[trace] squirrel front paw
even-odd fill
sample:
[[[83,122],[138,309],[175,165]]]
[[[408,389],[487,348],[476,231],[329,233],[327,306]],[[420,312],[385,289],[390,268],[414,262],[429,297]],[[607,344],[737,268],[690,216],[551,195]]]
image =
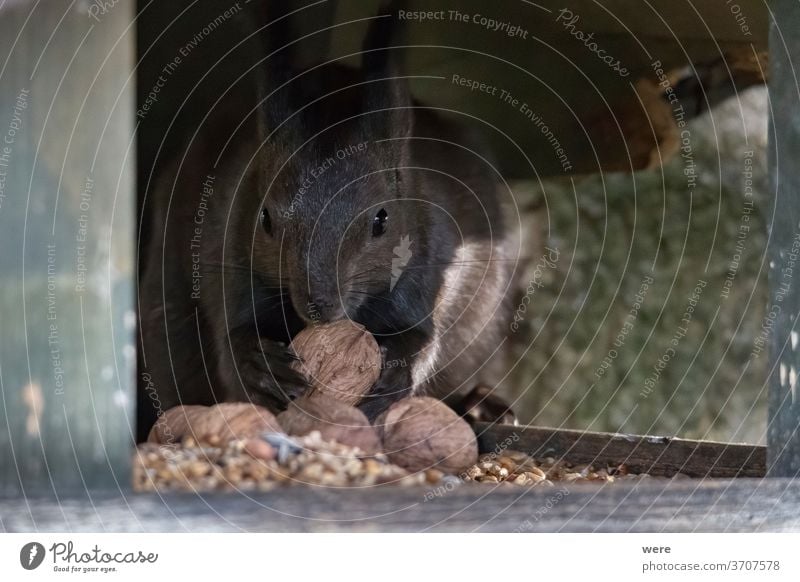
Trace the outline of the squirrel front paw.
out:
[[[309,384],[303,375],[290,365],[298,359],[289,346],[272,340],[258,338],[254,343],[238,352],[237,368],[241,383],[249,399],[255,402],[263,404],[274,410],[284,410],[289,402],[303,396],[309,389]]]

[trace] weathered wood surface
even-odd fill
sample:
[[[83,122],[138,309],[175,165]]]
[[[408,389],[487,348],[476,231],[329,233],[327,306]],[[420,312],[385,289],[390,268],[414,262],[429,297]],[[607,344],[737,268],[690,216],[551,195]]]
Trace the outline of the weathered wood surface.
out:
[[[654,64],[673,74],[685,68],[701,75],[704,67],[725,60],[720,81],[741,85],[730,52],[751,54],[767,49],[769,11],[762,1],[699,2],[679,7],[669,0],[646,2],[580,0],[566,4],[549,0],[488,3],[484,0],[441,0],[434,5],[424,0],[410,0],[408,7],[417,11],[444,11],[439,19],[407,20],[407,36],[398,43],[413,46],[405,54],[408,74],[434,77],[412,79],[412,89],[424,104],[448,109],[456,120],[470,114],[486,122],[486,138],[491,143],[503,176],[526,179],[608,171],[628,171],[651,167],[676,152],[677,129],[663,127],[663,108],[671,124],[672,107],[657,108],[659,99],[648,100],[649,92],[634,88],[639,78],[654,85],[659,82]],[[336,56],[358,53],[366,19],[376,13],[379,0],[339,1],[335,23],[352,23],[333,29],[330,54]],[[717,87],[710,85],[703,91],[679,96],[686,116],[712,99]],[[472,91],[452,81],[453,74],[497,88],[491,94]],[[624,74],[607,65],[587,44],[619,61]],[[480,24],[482,17],[507,26],[496,31]],[[544,131],[522,112],[522,106],[546,127]],[[580,40],[591,34],[594,44]],[[516,37],[503,32],[518,29]]]
[[[769,166],[774,199],[770,214],[768,255],[770,295],[764,323],[764,332],[769,334],[770,370],[768,439],[770,474],[776,476],[797,476],[800,471],[800,398],[797,393],[797,379],[800,366],[800,347],[798,343],[797,315],[800,308],[800,287],[797,280],[797,265],[800,230],[800,176],[796,168],[800,147],[800,124],[798,120],[800,101],[797,85],[797,64],[800,60],[800,38],[796,33],[800,24],[800,7],[795,1],[779,0],[774,3],[773,8],[778,25],[771,29],[770,110],[770,129]]]
[[[134,298],[134,84],[135,46],[131,23],[135,12],[132,0],[115,1],[106,13],[91,16],[98,4],[53,0],[46,2],[0,2],[0,116],[0,318],[2,325],[0,360],[0,493],[26,495],[109,487],[128,482],[132,426],[135,303]]]
[[[786,479],[686,480],[598,485],[591,484],[522,490],[512,486],[496,488],[466,485],[447,491],[396,488],[390,487],[341,491],[298,487],[250,497],[239,493],[198,496],[189,494],[164,496],[137,494],[83,498],[0,500],[0,531],[79,531],[184,532],[226,531],[239,532],[329,531],[576,532],[727,532],[800,531],[800,483]]]
[[[762,446],[689,440],[677,438],[592,432],[548,428],[493,425],[478,423],[475,427],[481,451],[486,452],[508,448],[524,451],[538,457],[553,456],[578,464],[591,463],[597,466],[623,463],[636,472],[645,472],[650,474],[671,476],[679,472],[692,477],[726,478],[731,477],[763,477],[766,473],[766,448]]]

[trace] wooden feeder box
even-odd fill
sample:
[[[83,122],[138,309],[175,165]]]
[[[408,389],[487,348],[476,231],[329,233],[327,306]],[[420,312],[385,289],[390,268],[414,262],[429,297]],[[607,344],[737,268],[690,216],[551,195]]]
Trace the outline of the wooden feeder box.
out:
[[[557,18],[562,6],[549,0],[489,6],[484,2],[448,0],[442,8],[502,15],[527,29],[526,45],[482,29],[421,23],[409,29],[409,69],[445,79],[463,70],[534,104],[570,155],[567,169],[546,134],[520,124],[511,136],[493,135],[504,175],[524,179],[649,168],[661,163],[654,151],[675,152],[677,135],[653,81],[658,68],[681,86],[689,117],[703,111],[732,91],[768,80],[771,98],[769,147],[772,200],[769,246],[771,305],[780,305],[769,344],[770,369],[768,446],[528,427],[476,425],[481,451],[490,452],[511,435],[519,436],[514,448],[575,463],[620,464],[658,476],[687,475],[692,478],[534,488],[458,486],[428,500],[422,490],[379,488],[349,492],[297,487],[264,494],[153,495],[130,492],[135,410],[137,179],[144,188],[156,145],[171,123],[159,110],[145,111],[146,90],[176,54],[170,45],[183,39],[168,24],[189,2],[143,3],[122,0],[100,13],[66,0],[37,4],[22,0],[0,6],[0,54],[6,56],[0,92],[0,140],[14,112],[22,121],[0,167],[5,173],[0,208],[3,337],[0,353],[0,523],[4,530],[257,531],[417,530],[434,531],[752,531],[800,529],[800,404],[778,370],[800,367],[794,336],[800,304],[800,286],[785,281],[780,267],[800,225],[800,176],[795,169],[800,150],[800,103],[792,64],[800,60],[800,4],[789,0],[738,0],[739,17],[723,1],[677,6],[666,0],[645,3],[576,1],[571,9],[630,73],[624,79],[571,36]],[[293,25],[298,35],[314,32],[319,54],[336,58],[357,53],[364,22],[332,27],[377,13],[377,2],[324,2]],[[419,79],[411,85],[418,99],[443,109],[456,109],[492,121],[509,114],[506,104],[496,99],[468,99],[454,83]],[[567,492],[545,512],[539,511],[560,488]],[[184,97],[189,89],[175,81],[170,89]],[[419,48],[435,37],[440,49]],[[700,86],[707,88],[706,98],[692,98]]]

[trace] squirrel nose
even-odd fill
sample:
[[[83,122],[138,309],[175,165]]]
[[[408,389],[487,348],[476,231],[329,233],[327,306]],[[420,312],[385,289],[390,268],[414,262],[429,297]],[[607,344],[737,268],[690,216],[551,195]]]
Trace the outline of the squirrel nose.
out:
[[[334,304],[332,301],[321,298],[312,298],[311,303],[319,309],[329,310],[333,308]]]
[[[342,318],[344,314],[338,301],[335,301],[325,298],[318,297],[311,300],[308,306],[308,314],[311,319],[317,322],[328,322],[337,320]]]

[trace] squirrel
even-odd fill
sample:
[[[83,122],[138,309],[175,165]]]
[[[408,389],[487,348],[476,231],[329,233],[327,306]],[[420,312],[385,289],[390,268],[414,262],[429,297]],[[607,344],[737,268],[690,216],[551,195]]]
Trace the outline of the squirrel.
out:
[[[363,43],[361,69],[330,63],[300,71],[292,70],[286,40],[274,32],[274,61],[260,70],[254,107],[243,107],[248,92],[235,87],[196,129],[193,139],[156,175],[145,209],[150,233],[140,251],[140,374],[148,383],[140,388],[140,404],[148,408],[139,429],[146,431],[154,421],[153,400],[164,410],[179,404],[212,404],[223,401],[250,401],[278,411],[307,390],[307,382],[292,366],[291,340],[303,327],[348,318],[366,327],[380,345],[384,360],[380,377],[358,407],[372,420],[394,402],[408,395],[431,395],[450,401],[478,382],[481,369],[501,342],[500,328],[507,319],[512,264],[498,175],[477,131],[463,127],[413,99],[397,58],[398,49],[387,46],[397,19],[391,14],[374,19]]]

